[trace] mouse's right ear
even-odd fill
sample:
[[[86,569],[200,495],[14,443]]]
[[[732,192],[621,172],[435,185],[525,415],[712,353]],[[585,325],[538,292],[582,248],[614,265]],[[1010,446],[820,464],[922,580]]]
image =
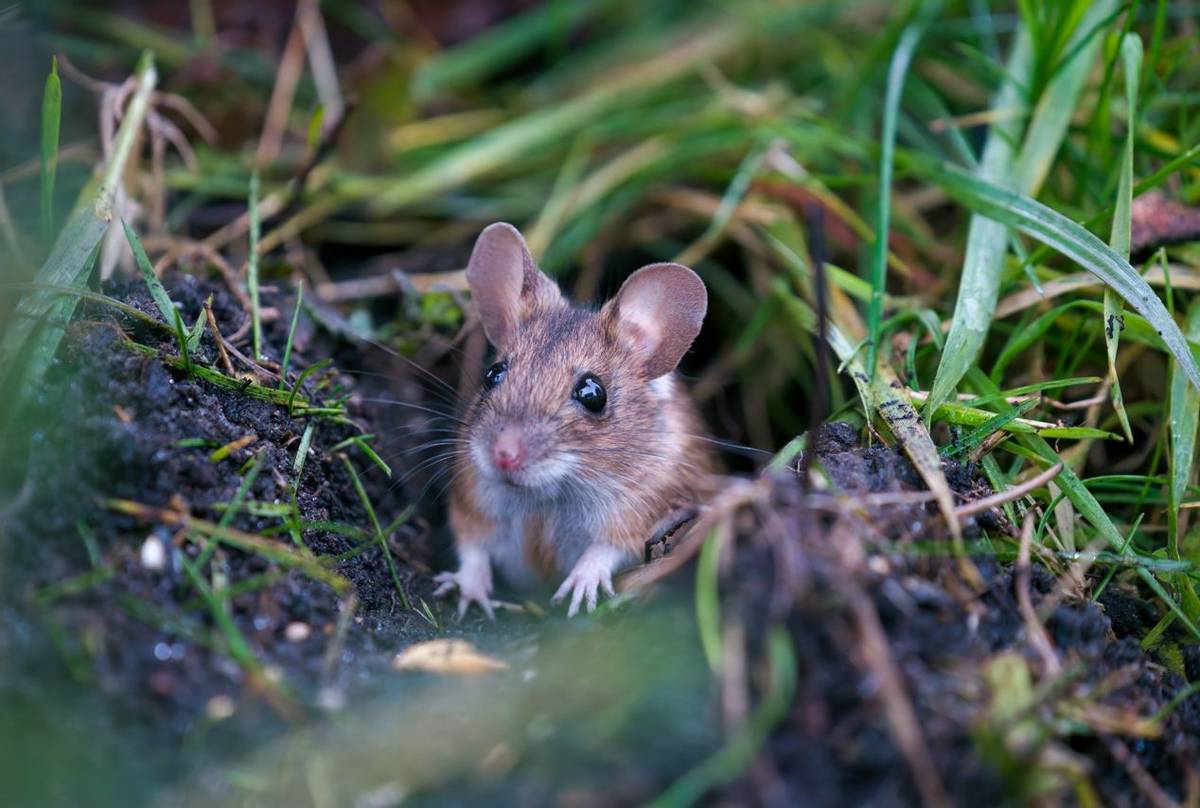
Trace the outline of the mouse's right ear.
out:
[[[519,230],[507,223],[494,223],[483,230],[476,242],[469,261],[466,276],[473,300],[489,340],[501,351],[508,349],[521,325],[537,308],[560,305],[563,299],[557,285],[538,269]]]

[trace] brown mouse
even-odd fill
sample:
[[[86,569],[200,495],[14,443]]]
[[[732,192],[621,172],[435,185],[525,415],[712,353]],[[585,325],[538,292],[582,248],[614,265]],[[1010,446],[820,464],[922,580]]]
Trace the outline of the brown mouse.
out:
[[[461,423],[450,500],[450,520],[460,561],[458,571],[440,574],[438,596],[458,590],[460,616],[473,601],[492,616],[492,567],[514,586],[561,581],[553,600],[571,596],[568,614],[574,616],[582,602],[592,611],[600,591],[613,595],[613,574],[639,559],[656,523],[674,509],[700,503],[715,468],[703,438],[700,417],[673,370],[700,331],[707,307],[706,286],[690,268],[674,263],[652,264],[635,271],[600,311],[572,306],[555,283],[538,269],[519,231],[507,223],[487,226],[476,241],[466,274],[476,312],[497,354]]]

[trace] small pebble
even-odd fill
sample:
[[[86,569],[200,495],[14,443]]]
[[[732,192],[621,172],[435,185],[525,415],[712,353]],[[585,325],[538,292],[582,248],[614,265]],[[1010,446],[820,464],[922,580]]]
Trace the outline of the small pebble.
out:
[[[146,569],[156,571],[164,569],[166,561],[166,552],[162,541],[156,536],[150,535],[143,543],[140,549],[140,563]]]
[[[208,719],[215,722],[229,718],[234,714],[236,706],[234,700],[228,695],[224,694],[220,694],[209,699],[205,708],[205,712]]]
[[[338,688],[331,686],[327,686],[320,690],[317,697],[317,706],[321,709],[330,712],[340,711],[345,708],[346,700],[345,692]]]
[[[288,641],[296,643],[302,642],[309,638],[311,632],[311,628],[307,623],[296,621],[288,624],[285,629],[285,636]]]

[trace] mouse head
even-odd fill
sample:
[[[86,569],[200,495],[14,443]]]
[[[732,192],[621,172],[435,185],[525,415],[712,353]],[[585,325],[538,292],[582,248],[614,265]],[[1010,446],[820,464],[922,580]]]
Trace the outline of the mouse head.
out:
[[[695,272],[679,264],[653,264],[635,271],[599,312],[572,307],[554,282],[538,269],[520,233],[509,224],[497,223],[486,228],[477,241],[466,272],[474,304],[496,357],[466,415],[465,435],[473,464],[485,478],[535,497],[555,497],[575,482],[594,486],[623,478],[663,455],[669,442],[680,440],[665,428],[663,410],[674,393],[672,372],[700,330],[707,306],[706,288]]]

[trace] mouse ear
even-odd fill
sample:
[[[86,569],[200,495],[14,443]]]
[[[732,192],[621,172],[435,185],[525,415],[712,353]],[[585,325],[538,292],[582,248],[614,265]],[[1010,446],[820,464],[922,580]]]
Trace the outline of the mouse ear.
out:
[[[697,274],[681,264],[661,263],[646,266],[638,270],[627,279],[616,295],[602,310],[601,315],[608,329],[622,345],[640,357],[647,377],[656,378],[673,370],[699,333],[707,308],[707,294],[705,286]]]
[[[475,244],[465,273],[473,300],[489,340],[501,351],[507,350],[523,322],[538,308],[561,305],[563,300],[557,285],[539,270],[518,230],[508,223],[494,223],[483,230]]]

